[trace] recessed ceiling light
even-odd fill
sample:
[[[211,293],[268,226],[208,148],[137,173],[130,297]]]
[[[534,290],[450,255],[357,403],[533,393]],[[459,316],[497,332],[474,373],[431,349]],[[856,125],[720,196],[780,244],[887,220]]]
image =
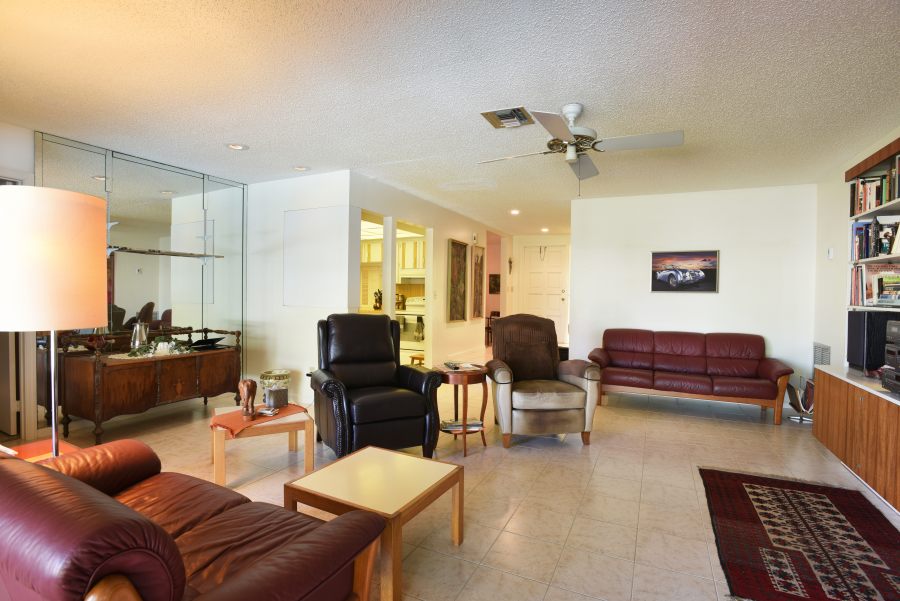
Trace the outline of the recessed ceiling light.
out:
[[[99,175],[94,175],[96,176],[92,176],[92,180],[93,179],[97,181],[105,181],[107,177]]]
[[[520,210],[516,209],[512,209],[509,211],[510,215],[516,216],[520,214]]]
[[[244,144],[236,143],[230,143],[226,145],[230,149],[240,151],[249,149],[249,146]]]
[[[297,166],[293,167],[293,170],[300,172],[304,172],[308,170],[309,168],[305,166]]]
[[[170,196],[174,195],[175,192],[172,190],[162,190],[161,189],[160,194],[166,196]]]
[[[541,228],[541,232],[543,233],[547,233],[549,232],[549,228],[543,227],[545,228]]]

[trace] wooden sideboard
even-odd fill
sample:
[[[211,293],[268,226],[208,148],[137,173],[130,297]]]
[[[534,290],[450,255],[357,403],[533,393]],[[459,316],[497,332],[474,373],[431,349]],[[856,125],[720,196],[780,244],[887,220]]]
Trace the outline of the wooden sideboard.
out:
[[[816,367],[815,376],[815,403],[813,425],[813,435],[894,508],[900,509],[900,400],[884,389],[876,379],[864,377],[853,370],[837,366]]]
[[[205,404],[208,397],[233,392],[238,403],[237,386],[241,376],[241,349],[239,345],[198,351],[189,354],[122,359],[116,359],[107,354],[63,354],[63,376],[60,384],[64,436],[68,436],[72,416],[92,420],[95,426],[93,431],[96,443],[101,444],[103,422],[119,415],[140,413],[157,406],[203,396]]]

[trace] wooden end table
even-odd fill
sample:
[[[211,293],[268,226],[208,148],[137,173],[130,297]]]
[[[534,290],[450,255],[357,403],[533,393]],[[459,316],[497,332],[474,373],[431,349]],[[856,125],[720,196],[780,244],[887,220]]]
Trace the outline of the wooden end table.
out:
[[[315,424],[313,419],[309,413],[304,412],[250,426],[239,432],[235,439],[284,433],[288,433],[288,452],[296,452],[298,448],[298,431],[304,431],[304,473],[311,473],[314,469],[314,434]],[[227,430],[223,428],[212,428],[212,455],[214,467],[214,480],[216,484],[224,486],[226,481],[225,470],[225,442],[227,438]],[[225,407],[215,409],[215,415],[241,410],[241,408]]]
[[[463,444],[464,456],[467,456],[467,436],[471,434],[480,433],[483,444],[486,448],[486,440],[484,430],[484,421],[487,404],[487,384],[486,379],[487,369],[483,367],[475,369],[462,369],[452,370],[444,366],[432,367],[432,369],[441,373],[442,383],[453,385],[454,389],[454,420],[459,421],[459,409],[458,405],[459,387],[462,386],[463,392],[462,429],[458,430],[449,428],[441,428],[443,432],[453,434],[455,439],[458,435],[463,437]],[[467,426],[468,412],[468,385],[478,383],[482,384],[482,402],[480,414],[481,426],[477,428]]]
[[[284,486],[284,507],[297,512],[299,502],[336,515],[360,509],[377,513],[388,521],[381,536],[380,571],[381,601],[400,601],[402,597],[402,526],[436,500],[448,490],[452,490],[451,539],[456,546],[463,542],[464,498],[464,471],[462,466],[415,456],[396,451],[370,446],[357,451]]]

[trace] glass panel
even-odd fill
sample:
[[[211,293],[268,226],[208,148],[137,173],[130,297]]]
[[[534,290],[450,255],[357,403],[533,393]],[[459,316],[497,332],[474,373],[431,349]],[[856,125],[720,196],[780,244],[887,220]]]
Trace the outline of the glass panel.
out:
[[[181,221],[203,222],[202,178],[130,160],[115,154],[112,161],[112,179],[109,200],[111,228],[110,233],[110,246],[124,249],[195,252],[198,244],[178,226]],[[119,250],[114,253],[115,276],[112,321],[116,330],[130,330],[129,322],[149,319],[153,330],[169,327],[202,327],[202,311],[200,306],[201,270],[200,260],[141,254]],[[178,223],[174,218],[176,203],[180,210]],[[124,314],[123,323],[117,318]]]
[[[205,192],[204,199],[206,210],[206,229],[202,234],[202,253],[217,256],[201,260],[202,271],[203,325],[208,328],[228,331],[241,329],[243,318],[243,223],[245,190],[243,186],[207,177],[204,183]],[[222,343],[231,344],[235,342],[229,338]]]

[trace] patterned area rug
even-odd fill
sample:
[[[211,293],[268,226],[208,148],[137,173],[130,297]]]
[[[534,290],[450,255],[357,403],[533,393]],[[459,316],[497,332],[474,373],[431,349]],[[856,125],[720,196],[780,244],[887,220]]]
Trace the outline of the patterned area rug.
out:
[[[706,469],[700,469],[706,490],[718,551],[732,595],[755,601],[837,600],[842,601],[900,601],[900,534],[880,512],[858,491],[781,479]]]

